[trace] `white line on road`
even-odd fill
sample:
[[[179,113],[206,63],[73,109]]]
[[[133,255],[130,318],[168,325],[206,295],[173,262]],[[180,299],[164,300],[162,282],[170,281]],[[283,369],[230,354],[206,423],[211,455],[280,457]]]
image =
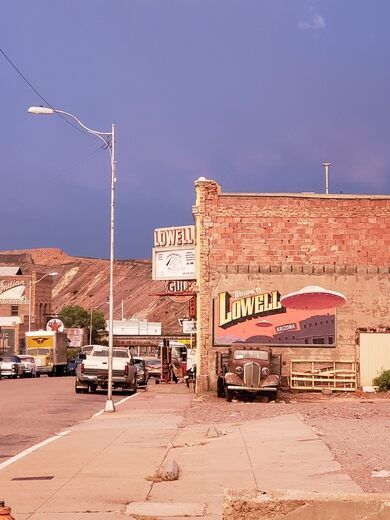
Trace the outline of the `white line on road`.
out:
[[[0,464],[0,471],[6,467],[44,446],[58,439],[63,437],[68,434],[71,430],[66,430],[55,435],[29,448],[10,458],[4,462]]]
[[[72,430],[66,430],[55,435],[31,447],[8,459],[4,462],[0,464],[0,471],[6,467],[14,463],[22,458],[52,442],[67,435]],[[115,403],[115,406],[122,404],[131,398],[141,394],[137,393],[126,397]],[[98,416],[104,413],[104,409],[103,409],[91,416],[94,417]]]

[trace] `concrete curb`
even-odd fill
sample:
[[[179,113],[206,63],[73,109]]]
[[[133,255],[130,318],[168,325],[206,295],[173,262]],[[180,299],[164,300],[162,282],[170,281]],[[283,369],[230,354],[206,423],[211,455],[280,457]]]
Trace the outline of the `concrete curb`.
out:
[[[331,494],[307,492],[290,490],[266,493],[261,491],[244,489],[245,490],[225,490],[224,497],[223,520],[270,520],[281,520],[285,519],[292,520],[369,520],[386,520],[390,518],[390,494],[358,494],[354,495],[338,493]]]

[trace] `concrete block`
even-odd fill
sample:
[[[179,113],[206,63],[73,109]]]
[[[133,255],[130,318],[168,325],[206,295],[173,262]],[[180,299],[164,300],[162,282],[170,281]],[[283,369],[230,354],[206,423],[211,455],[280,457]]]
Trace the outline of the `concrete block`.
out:
[[[223,520],[267,520],[271,519],[276,520],[314,520],[387,520],[390,516],[390,494],[346,494],[338,493],[330,494],[288,490],[274,491],[269,493],[251,489],[242,490],[225,490],[224,497]]]
[[[173,481],[178,479],[179,477],[179,467],[177,463],[174,459],[169,459],[164,462],[163,466],[159,469],[158,476],[164,481]]]

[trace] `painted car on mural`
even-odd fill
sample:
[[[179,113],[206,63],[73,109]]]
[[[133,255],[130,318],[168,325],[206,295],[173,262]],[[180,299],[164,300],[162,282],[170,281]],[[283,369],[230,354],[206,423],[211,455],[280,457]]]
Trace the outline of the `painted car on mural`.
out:
[[[280,375],[281,359],[280,355],[273,355],[271,348],[261,347],[254,345],[237,344],[229,347],[228,352],[221,352],[217,354],[217,393],[218,397],[226,397],[226,401],[231,401],[235,394],[242,397],[255,398],[258,394],[262,394],[272,400],[276,400],[278,389],[280,385]]]

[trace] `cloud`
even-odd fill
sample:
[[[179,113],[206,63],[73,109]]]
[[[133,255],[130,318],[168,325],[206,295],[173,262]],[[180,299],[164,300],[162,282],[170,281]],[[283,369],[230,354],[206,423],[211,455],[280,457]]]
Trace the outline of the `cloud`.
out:
[[[326,28],[326,23],[324,17],[317,12],[312,11],[309,15],[305,20],[300,20],[298,23],[298,28],[302,30],[321,30]]]

